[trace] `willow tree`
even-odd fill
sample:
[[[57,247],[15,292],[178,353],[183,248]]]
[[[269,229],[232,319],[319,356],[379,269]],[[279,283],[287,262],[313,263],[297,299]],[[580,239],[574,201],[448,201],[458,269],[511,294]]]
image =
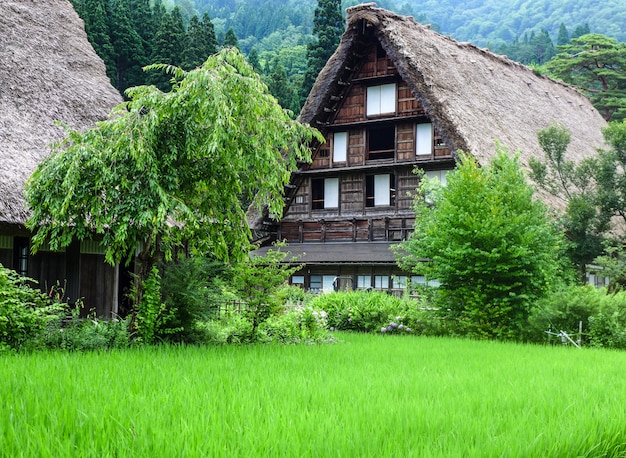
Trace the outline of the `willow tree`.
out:
[[[55,249],[69,245],[75,239],[100,238],[105,250],[106,261],[112,264],[131,259],[138,251],[139,279],[145,279],[154,264],[164,257],[170,259],[176,248],[185,244],[224,260],[237,259],[247,255],[249,248],[249,234],[243,202],[254,202],[277,215],[282,211],[284,185],[298,162],[311,159],[306,143],[319,135],[314,129],[293,121],[270,94],[260,78],[236,49],[228,49],[210,57],[201,67],[191,71],[160,65],[151,66],[173,74],[173,90],[165,94],[153,86],[140,86],[128,90],[129,101],[118,106],[109,119],[84,132],[70,131],[65,139],[54,146],[54,154],[41,163],[26,185],[26,196],[33,213],[27,224],[34,233],[33,246],[35,250],[45,242]]]

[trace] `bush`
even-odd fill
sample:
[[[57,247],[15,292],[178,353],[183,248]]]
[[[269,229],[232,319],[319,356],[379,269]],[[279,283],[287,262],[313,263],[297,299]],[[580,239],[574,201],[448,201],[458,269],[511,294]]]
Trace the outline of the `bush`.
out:
[[[267,342],[293,343],[308,342],[323,342],[332,340],[329,335],[327,328],[327,313],[322,310],[316,310],[309,306],[297,306],[288,310],[284,313],[273,315],[260,326],[258,332],[258,339]]]
[[[15,272],[0,265],[0,348],[19,349],[33,343],[43,332],[48,322],[56,318],[60,310],[60,306],[50,302],[49,298],[41,292],[30,287],[26,282],[34,280],[21,277]]]
[[[546,331],[560,332],[564,331],[571,335],[578,334],[579,328],[579,322],[583,321],[583,343],[589,340],[588,334],[590,318],[598,313],[606,294],[604,290],[597,289],[590,285],[577,286],[566,286],[539,300],[531,310],[528,320],[529,326],[525,338],[530,341],[540,342],[552,339]]]
[[[387,327],[392,319],[401,314],[407,309],[406,301],[382,292],[370,291],[351,291],[349,292],[338,292],[319,295],[311,301],[311,306],[315,309],[326,311],[328,323],[331,329],[342,330],[348,330],[364,332],[379,332],[383,326]]]
[[[58,314],[56,318],[48,323],[41,339],[38,343],[38,347],[75,351],[106,350],[116,348],[124,348],[130,346],[130,335],[128,329],[130,319],[121,321],[117,320],[100,320],[94,317],[86,319],[80,317],[80,302],[71,311],[69,318],[65,312]]]
[[[590,346],[621,349],[626,349],[626,292],[622,291],[615,294],[608,294],[603,297],[598,312],[589,317],[589,323],[588,337]]]
[[[202,333],[205,343],[214,344],[233,344],[247,343],[252,341],[252,331],[253,325],[245,316],[239,313],[234,313],[228,316],[198,324],[198,330]]]
[[[222,280],[228,277],[226,266],[220,262],[209,258],[197,256],[178,260],[163,267],[163,275],[161,283],[161,292],[166,314],[170,312],[171,318],[167,325],[172,331],[162,337],[171,341],[191,343],[201,340],[201,335],[198,331],[197,326],[199,322],[206,321],[217,318],[221,304],[224,300],[223,285]]]

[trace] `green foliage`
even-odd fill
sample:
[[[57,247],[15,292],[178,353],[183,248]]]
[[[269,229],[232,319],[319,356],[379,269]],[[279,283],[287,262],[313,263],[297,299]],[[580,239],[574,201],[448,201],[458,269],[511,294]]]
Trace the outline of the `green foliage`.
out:
[[[582,346],[626,349],[626,292],[607,293],[606,289],[597,289],[589,285],[583,286],[572,286],[555,291],[548,296],[539,300],[533,309],[529,318],[528,339],[532,341],[541,342],[550,341],[557,344],[562,343],[560,338],[547,335],[546,331],[558,332],[565,331],[576,341],[579,334],[579,323],[582,323]]]
[[[143,285],[143,294],[141,300],[137,306],[133,330],[136,336],[137,341],[146,344],[153,344],[163,340],[168,335],[180,333],[184,330],[179,327],[172,327],[172,323],[175,321],[176,309],[172,306],[168,308],[162,301],[161,294],[161,279],[158,268],[153,265],[150,273],[145,281]]]
[[[15,271],[5,268],[0,263],[0,350],[7,349],[18,349],[26,347],[41,335],[48,322],[55,319],[60,310],[60,306],[55,303],[51,303],[48,297],[40,291],[30,287],[28,283],[34,280],[20,277]]]
[[[326,312],[322,310],[317,310],[310,306],[300,306],[289,309],[286,312],[273,315],[260,325],[259,330],[259,340],[267,342],[288,343],[313,343],[328,342],[332,341],[328,333],[326,317]]]
[[[314,309],[323,310],[327,313],[328,326],[334,330],[347,330],[363,332],[379,332],[383,326],[387,327],[388,323],[405,310],[405,304],[402,299],[382,292],[372,291],[350,291],[318,295],[311,301],[311,305]]]
[[[58,314],[56,318],[49,321],[43,334],[36,342],[38,348],[58,349],[68,351],[84,351],[107,350],[118,348],[127,348],[130,344],[130,335],[128,327],[131,320],[102,320],[92,317],[85,319],[80,317],[81,306],[80,301],[71,308],[67,306],[63,308],[63,312]]]
[[[280,251],[281,244],[275,244],[276,249],[271,249],[263,256],[253,255],[242,260],[234,269],[233,285],[246,303],[245,316],[252,324],[251,334],[255,334],[258,326],[272,315],[278,313],[283,304],[277,295],[278,290],[294,272],[301,268],[301,266],[286,263],[290,252]],[[289,259],[290,263],[296,262],[296,259]]]
[[[606,120],[620,120],[626,118],[626,43],[620,43],[615,39],[599,34],[588,34],[572,39],[570,44],[559,46],[560,53],[547,63],[546,67],[556,76],[571,84],[578,86],[589,96],[593,104]]]
[[[230,279],[224,263],[206,257],[195,256],[187,258],[179,259],[163,266],[163,277],[161,283],[161,292],[166,312],[171,312],[172,317],[168,326],[179,330],[168,335],[167,340],[185,342],[192,342],[199,338],[196,331],[199,322],[209,320],[218,316],[220,305],[225,299],[223,291],[223,281]]]
[[[587,344],[587,337],[586,332],[589,326],[589,319],[599,311],[605,292],[588,285],[580,286],[576,285],[560,288],[545,297],[537,301],[532,310],[529,317],[528,340],[543,342],[555,338],[547,336],[546,331],[560,332],[564,331],[571,335],[577,335],[579,330],[579,322],[583,321],[583,328],[585,332],[583,344]]]
[[[554,124],[538,132],[538,140],[545,154],[545,163],[534,158],[530,158],[531,177],[546,193],[565,202],[565,210],[559,220],[570,243],[566,251],[573,264],[577,267],[581,281],[585,280],[586,268],[603,250],[604,233],[609,229],[611,214],[599,206],[596,182],[593,178],[598,168],[597,158],[588,158],[576,163],[566,157],[572,134],[564,127]]]
[[[236,344],[249,343],[254,341],[255,335],[252,322],[248,320],[245,315],[239,313],[235,313],[228,316],[202,323],[199,325],[202,332],[207,343],[214,344]]]
[[[341,0],[318,0],[317,8],[315,10],[313,24],[313,33],[315,40],[308,45],[307,52],[307,69],[301,90],[301,98],[305,100],[313,85],[319,73],[326,63],[337,47],[344,29],[344,23],[341,11]]]
[[[120,105],[110,119],[85,132],[70,132],[65,140],[55,146],[55,153],[41,163],[26,185],[27,199],[33,211],[27,226],[34,231],[33,246],[36,250],[46,240],[54,249],[66,246],[73,240],[101,235],[106,259],[111,264],[130,259],[138,246],[143,248],[138,257],[140,265],[139,288],[152,266],[162,258],[171,259],[173,251],[185,241],[200,252],[213,252],[218,259],[240,259],[246,257],[249,250],[249,231],[246,218],[247,202],[252,201],[258,207],[265,205],[273,216],[282,212],[284,186],[299,160],[310,160],[310,152],[306,144],[314,137],[321,138],[316,130],[292,120],[268,92],[267,88],[238,51],[231,48],[210,57],[201,67],[188,72],[165,66],[152,66],[169,70],[174,76],[173,90],[169,94],[147,86],[128,89],[130,101]]]
[[[397,257],[401,267],[439,281],[439,306],[450,311],[449,316],[458,321],[467,334],[478,337],[503,338],[517,338],[525,325],[532,302],[548,292],[556,279],[563,240],[547,218],[545,206],[539,201],[533,199],[533,191],[520,167],[517,155],[512,157],[499,145],[497,154],[489,165],[480,168],[469,155],[463,154],[455,171],[448,175],[446,187],[433,190],[427,179],[423,179],[419,194],[416,198],[416,213],[415,232],[409,240],[403,243]]]

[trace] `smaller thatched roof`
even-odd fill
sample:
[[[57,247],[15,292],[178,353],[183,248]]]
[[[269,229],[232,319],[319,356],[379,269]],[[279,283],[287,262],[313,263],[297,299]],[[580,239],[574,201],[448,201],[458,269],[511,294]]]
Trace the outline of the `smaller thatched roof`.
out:
[[[448,144],[455,150],[470,152],[480,163],[486,163],[494,155],[496,139],[513,151],[520,150],[524,165],[530,156],[544,157],[537,139],[537,132],[556,122],[568,128],[572,134],[570,152],[575,160],[590,156],[604,144],[601,129],[607,124],[587,98],[572,87],[535,73],[528,67],[467,43],[462,43],[437,33],[407,17],[376,7],[374,2],[347,8],[347,27],[338,48],[320,73],[300,114],[300,121],[319,127],[315,121],[326,115],[324,109],[332,105],[331,97],[342,92],[340,80],[345,74],[346,65],[354,55],[359,53],[365,37],[375,37],[392,61]]]
[[[115,105],[123,100],[105,74],[105,66],[88,41],[83,24],[68,0],[27,1],[23,0],[0,0],[0,93],[0,200],[0,223],[23,224],[28,216],[23,196],[23,185],[41,160],[50,153],[50,143],[64,136],[63,129],[53,124],[59,121],[75,129],[91,128],[96,121],[104,119]]]

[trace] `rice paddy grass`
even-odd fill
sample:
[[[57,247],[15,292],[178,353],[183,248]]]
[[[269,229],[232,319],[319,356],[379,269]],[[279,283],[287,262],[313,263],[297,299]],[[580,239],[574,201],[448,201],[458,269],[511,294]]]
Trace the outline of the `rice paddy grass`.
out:
[[[337,344],[288,346],[266,345],[206,347],[152,347],[97,353],[72,353],[49,352],[0,356],[0,457],[490,457],[532,457],[623,456],[626,452],[626,352],[403,336],[339,334]]]

